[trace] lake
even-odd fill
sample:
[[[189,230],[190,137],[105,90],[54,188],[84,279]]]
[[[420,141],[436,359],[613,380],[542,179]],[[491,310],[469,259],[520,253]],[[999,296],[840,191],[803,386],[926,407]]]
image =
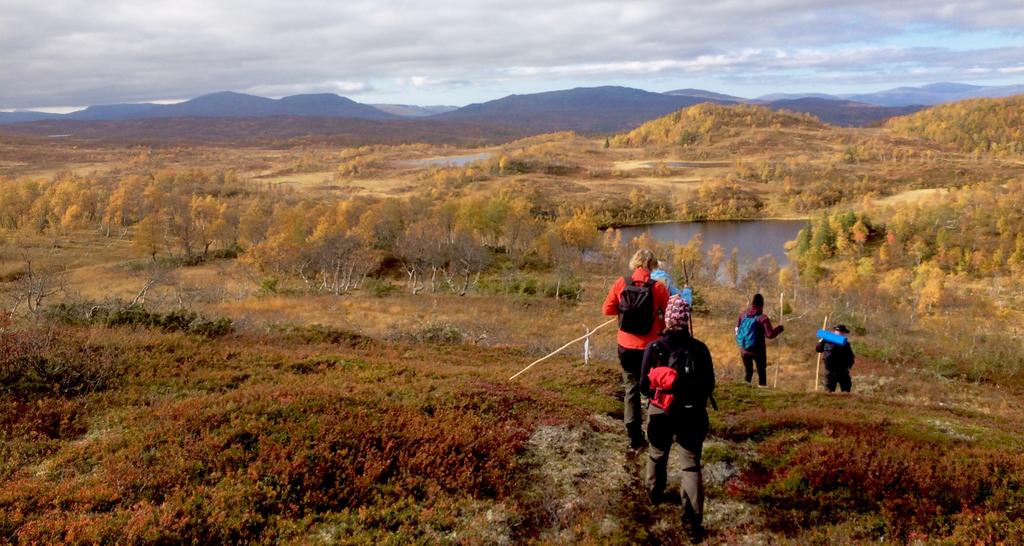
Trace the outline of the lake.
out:
[[[724,252],[724,259],[728,259],[733,247],[738,248],[738,259],[740,263],[751,262],[764,255],[772,255],[781,266],[789,263],[784,248],[786,242],[795,239],[799,231],[808,224],[806,220],[753,220],[745,221],[679,222],[625,227],[618,229],[622,234],[622,241],[626,242],[647,232],[656,240],[684,244],[697,234],[702,234],[705,252],[716,244],[721,246]]]
[[[441,166],[449,166],[460,167],[474,162],[488,159],[495,154],[489,152],[480,153],[430,158],[410,160],[400,162],[406,166],[418,167]]]

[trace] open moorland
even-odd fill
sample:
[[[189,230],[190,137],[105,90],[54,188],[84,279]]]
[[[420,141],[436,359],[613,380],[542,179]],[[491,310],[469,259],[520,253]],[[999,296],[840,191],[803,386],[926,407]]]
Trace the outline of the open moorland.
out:
[[[0,436],[0,543],[584,544],[684,544],[677,500],[652,507],[641,482],[645,456],[629,457],[621,427],[621,388],[612,330],[595,333],[587,364],[578,344],[509,381],[518,370],[605,321],[599,305],[636,247],[651,247],[695,293],[695,332],[716,359],[718,405],[704,454],[709,544],[1021,544],[1024,531],[1024,169],[1018,125],[1003,123],[1022,111],[1019,98],[940,106],[872,128],[838,128],[808,116],[749,106],[695,105],[623,133],[604,136],[553,133],[479,147],[426,143],[350,146],[322,143],[156,146],[0,134]],[[618,227],[655,221],[807,218],[807,225],[788,246],[788,261],[740,261],[730,248],[622,237]],[[767,296],[769,315],[787,331],[769,345],[769,389],[744,384],[732,332],[737,313],[757,290]],[[853,395],[826,395],[816,388],[815,333],[826,316],[850,326],[856,359]]]

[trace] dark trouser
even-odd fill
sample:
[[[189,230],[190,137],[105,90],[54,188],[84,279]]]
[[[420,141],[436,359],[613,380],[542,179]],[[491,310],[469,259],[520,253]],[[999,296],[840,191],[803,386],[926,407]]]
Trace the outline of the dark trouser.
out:
[[[678,416],[661,413],[650,415],[648,426],[649,456],[646,472],[646,485],[653,500],[663,495],[667,479],[667,465],[673,441],[681,446],[683,470],[680,490],[683,506],[683,518],[686,523],[699,527],[702,523],[704,499],[704,492],[701,465],[702,445],[708,431],[708,420],[707,411],[696,410]]]
[[[745,381],[749,383],[752,380],[754,364],[756,363],[759,385],[766,386],[767,375],[766,368],[767,360],[766,353],[752,354],[741,353],[741,357],[745,371]]]
[[[644,349],[629,349],[618,346],[618,352],[622,373],[624,393],[624,415],[623,420],[628,434],[634,444],[643,441],[643,415],[641,409],[640,391],[639,386]]]
[[[842,371],[826,371],[826,387],[829,392],[835,392],[836,386],[838,384],[842,392],[850,392],[852,387],[852,381],[848,370]]]

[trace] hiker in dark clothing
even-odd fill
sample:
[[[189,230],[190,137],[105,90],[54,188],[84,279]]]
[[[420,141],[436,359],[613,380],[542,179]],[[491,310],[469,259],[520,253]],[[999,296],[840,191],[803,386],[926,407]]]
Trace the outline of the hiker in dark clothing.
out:
[[[756,363],[759,386],[766,386],[767,372],[766,373],[767,358],[766,339],[773,339],[784,331],[783,325],[773,328],[769,319],[763,312],[764,301],[762,295],[758,293],[753,296],[750,306],[738,317],[736,327],[736,335],[745,372],[745,381],[749,383],[752,381],[754,367]]]
[[[618,354],[621,366],[624,391],[624,422],[630,441],[630,450],[642,449],[647,442],[644,436],[639,386],[642,359],[647,344],[656,339],[663,328],[663,315],[669,296],[666,285],[651,279],[651,271],[657,268],[658,261],[652,251],[642,248],[636,252],[629,262],[632,273],[621,277],[611,286],[603,305],[603,315],[619,315],[619,330],[617,334]]]
[[[664,334],[648,345],[644,353],[641,375],[640,390],[650,399],[648,428],[649,454],[646,470],[646,484],[650,498],[656,504],[662,500],[667,480],[667,465],[672,444],[678,443],[682,451],[683,476],[680,491],[683,507],[682,519],[692,540],[700,542],[705,532],[702,525],[704,494],[701,467],[702,445],[708,432],[709,422],[706,407],[715,385],[714,365],[707,346],[689,334],[689,308],[680,296],[672,296],[667,304]]]
[[[849,373],[854,364],[855,356],[848,341],[844,344],[839,344],[823,340],[819,340],[815,351],[823,354],[826,369],[825,386],[829,392],[835,392],[837,383],[842,392],[850,393],[852,386],[852,381]],[[845,325],[840,324],[833,327],[832,332],[844,336],[850,332]]]

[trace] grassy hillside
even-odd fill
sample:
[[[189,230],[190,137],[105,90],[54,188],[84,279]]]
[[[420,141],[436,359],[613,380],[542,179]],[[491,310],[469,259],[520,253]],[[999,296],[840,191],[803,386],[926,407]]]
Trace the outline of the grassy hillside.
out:
[[[897,134],[923,138],[946,145],[950,145],[964,152],[1018,157],[1024,154],[1024,94],[1007,98],[968,100],[934,107],[909,116],[890,119],[885,126]]]
[[[614,138],[613,143],[618,146],[637,146],[658,145],[695,146],[720,138],[735,136],[744,130],[755,129],[824,129],[824,125],[813,116],[783,111],[776,111],[760,106],[746,105],[724,106],[705,103],[690,107],[648,122],[629,132]]]

